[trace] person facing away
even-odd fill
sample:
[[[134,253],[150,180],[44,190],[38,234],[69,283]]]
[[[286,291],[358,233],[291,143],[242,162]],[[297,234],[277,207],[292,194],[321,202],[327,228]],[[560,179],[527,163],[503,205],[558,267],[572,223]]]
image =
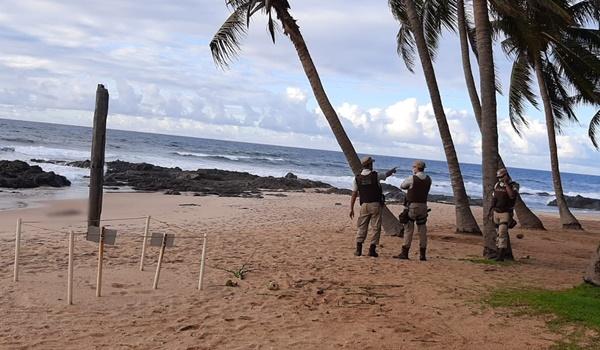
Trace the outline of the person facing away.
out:
[[[519,184],[513,181],[504,167],[497,171],[497,180],[492,195],[492,205],[489,213],[496,227],[497,234],[496,243],[498,250],[498,254],[496,260],[503,261],[507,253],[509,232],[508,234],[509,225],[513,220],[513,212],[519,190]]]
[[[406,225],[404,233],[404,241],[401,253],[393,258],[405,259],[409,259],[409,252],[412,241],[415,222],[417,225],[417,229],[419,234],[420,256],[421,261],[426,261],[427,235],[427,229],[426,224],[428,215],[427,200],[432,182],[431,178],[424,173],[425,163],[420,160],[416,160],[413,164],[412,169],[413,175],[407,177],[401,185],[401,189],[407,190],[406,199],[406,205],[408,208],[408,222]]]
[[[380,182],[384,180],[396,172],[396,168],[393,168],[384,174],[380,174],[372,170],[374,160],[370,157],[365,157],[361,159],[361,164],[363,168],[360,174],[355,177],[353,183],[353,189],[350,206],[350,218],[354,218],[354,204],[358,195],[361,208],[357,222],[358,230],[356,238],[356,247],[355,256],[362,256],[362,247],[367,235],[368,228],[370,222],[372,234],[368,256],[378,257],[376,250],[380,238],[381,230],[381,223],[382,207],[384,203],[384,198]]]

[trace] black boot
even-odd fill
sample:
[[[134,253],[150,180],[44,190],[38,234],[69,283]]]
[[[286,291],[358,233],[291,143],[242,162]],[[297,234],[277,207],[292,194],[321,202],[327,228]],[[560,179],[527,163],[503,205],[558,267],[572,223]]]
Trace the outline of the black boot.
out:
[[[370,244],[368,256],[373,257],[378,257],[378,255],[376,251],[376,245],[372,244],[371,246]]]
[[[420,261],[424,261],[428,260],[426,258],[426,248],[420,248]]]
[[[357,242],[356,245],[356,250],[354,254],[356,256],[361,256],[362,254],[362,249],[363,243],[361,242]]]
[[[398,255],[392,257],[394,258],[406,260],[410,259],[409,258],[408,254],[409,252],[409,247],[403,246],[402,247],[402,252]]]
[[[495,260],[498,261],[503,261],[505,260],[506,250],[505,248],[499,248],[498,250],[498,254]]]

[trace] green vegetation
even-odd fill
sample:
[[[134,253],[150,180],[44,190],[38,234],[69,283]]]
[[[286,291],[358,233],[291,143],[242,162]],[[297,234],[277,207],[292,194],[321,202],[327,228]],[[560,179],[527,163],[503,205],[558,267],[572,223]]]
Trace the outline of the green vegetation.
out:
[[[486,302],[495,307],[506,307],[517,308],[516,313],[535,314],[551,314],[557,317],[548,322],[552,330],[559,332],[566,329],[566,337],[554,346],[553,350],[600,349],[600,288],[583,284],[564,291],[556,291],[529,289],[521,290],[502,290],[494,292]]]

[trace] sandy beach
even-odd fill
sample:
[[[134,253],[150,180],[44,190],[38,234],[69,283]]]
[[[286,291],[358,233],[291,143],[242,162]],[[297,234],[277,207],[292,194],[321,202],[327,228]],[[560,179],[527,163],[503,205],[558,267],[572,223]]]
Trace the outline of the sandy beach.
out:
[[[78,235],[75,244],[74,306],[66,306],[67,231],[83,232],[86,204],[84,200],[47,201],[38,207],[0,212],[0,307],[4,310],[0,327],[0,349],[428,349],[547,349],[562,337],[547,327],[544,317],[516,316],[509,310],[488,308],[482,301],[492,290],[505,287],[531,287],[562,289],[581,284],[583,272],[598,242],[600,222],[593,214],[581,218],[586,232],[560,232],[558,219],[552,215],[543,215],[548,232],[513,230],[513,248],[519,263],[507,266],[489,266],[464,260],[481,255],[481,237],[458,235],[453,232],[453,207],[441,204],[431,204],[429,261],[420,263],[413,248],[410,262],[392,259],[402,246],[400,238],[382,236],[379,258],[353,257],[355,225],[347,216],[349,196],[290,192],[267,195],[263,199],[180,196],[168,196],[157,193],[110,193],[105,196],[103,218],[142,218],[105,223],[120,231],[117,244],[106,248],[102,298],[95,297],[97,245]],[[152,215],[151,231],[176,233],[175,247],[166,249],[158,290],[151,290],[159,248],[147,247],[145,271],[138,269],[145,215]],[[12,282],[15,225],[18,218],[41,222],[22,226],[20,282]],[[208,234],[208,256],[204,291],[197,291],[202,236]],[[245,280],[237,280],[228,270],[237,270],[245,264],[248,270]],[[224,286],[228,278],[240,284],[236,287]],[[276,291],[267,288],[271,281],[280,286]],[[524,233],[524,239],[514,239],[516,233]],[[400,206],[389,207],[397,214]]]

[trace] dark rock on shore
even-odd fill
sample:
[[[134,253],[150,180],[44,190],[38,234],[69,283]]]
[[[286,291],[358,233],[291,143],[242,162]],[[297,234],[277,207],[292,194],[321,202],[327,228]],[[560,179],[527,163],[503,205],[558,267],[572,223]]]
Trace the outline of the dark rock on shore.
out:
[[[22,161],[16,160],[14,161],[0,160],[0,187],[9,188],[34,188],[43,186],[58,187],[70,186],[71,184],[69,180],[64,176],[58,175],[53,172],[45,172],[38,166],[32,166]]]
[[[209,195],[216,195],[224,197],[235,197],[262,198],[261,190],[283,190],[290,191],[308,188],[331,188],[331,185],[321,182],[295,178],[289,174],[285,177],[262,177],[244,172],[238,172],[214,169],[200,169],[193,171],[185,171],[179,168],[167,168],[145,163],[132,163],[121,161],[107,162],[107,171],[105,175],[105,186],[129,186],[136,190],[153,191],[159,191],[168,190],[169,195],[179,192],[193,192],[196,196]]]
[[[36,163],[43,163],[59,165],[76,167],[81,168],[88,168],[89,170],[91,164],[90,160],[78,161],[73,161],[69,162],[61,160],[51,160],[37,159],[33,158],[35,159],[30,159],[31,162]]]
[[[566,202],[567,200],[567,205],[571,208],[585,209],[592,210],[600,210],[600,199],[588,198],[578,195],[576,196],[565,196]],[[557,202],[556,199],[549,202],[547,206],[557,206]]]

